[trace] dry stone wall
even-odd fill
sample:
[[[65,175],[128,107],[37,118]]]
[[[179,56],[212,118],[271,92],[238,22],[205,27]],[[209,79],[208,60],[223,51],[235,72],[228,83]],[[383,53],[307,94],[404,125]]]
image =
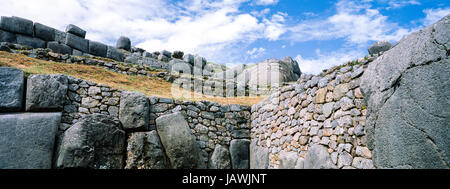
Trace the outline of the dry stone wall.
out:
[[[365,130],[367,110],[360,88],[360,78],[369,63],[379,55],[375,55],[324,71],[319,75],[302,75],[296,84],[283,88],[278,92],[271,95],[265,100],[253,106],[251,119],[252,123],[251,135],[252,141],[250,149],[251,168],[351,168],[370,169],[374,168],[372,161],[372,154],[366,145]]]

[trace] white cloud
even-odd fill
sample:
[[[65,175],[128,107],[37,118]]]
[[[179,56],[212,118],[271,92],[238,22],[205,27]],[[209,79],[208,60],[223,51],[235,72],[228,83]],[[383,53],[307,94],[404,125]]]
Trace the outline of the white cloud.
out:
[[[388,3],[389,6],[385,9],[398,9],[406,6],[413,5],[421,5],[421,3],[415,0],[389,0]]]
[[[264,54],[266,51],[266,49],[261,47],[257,48],[253,48],[252,50],[247,51],[247,54],[253,59],[257,58],[263,55],[264,55]]]
[[[425,26],[427,26],[436,22],[443,18],[445,16],[450,14],[450,7],[446,7],[448,8],[429,9],[426,9],[422,11],[426,14],[426,16],[423,22]]]
[[[255,4],[260,5],[270,5],[277,4],[279,0],[256,0]]]
[[[285,17],[289,16],[285,13],[278,12],[272,16],[270,20],[265,18],[263,20],[266,26],[265,29],[264,34],[267,39],[271,41],[274,41],[279,39],[279,37],[287,31],[286,27],[284,23],[285,21]]]
[[[410,32],[409,30],[399,27],[396,23],[392,23],[387,20],[388,17],[383,15],[376,9],[371,9],[369,4],[351,1],[341,0],[336,5],[337,13],[324,19],[307,20],[289,29],[291,33],[290,38],[295,41],[300,42],[314,40],[328,40],[341,38],[345,39],[348,43],[361,45],[371,41],[385,40],[392,41],[398,40],[402,37]]]
[[[354,60],[363,56],[365,56],[364,55],[363,51],[359,50],[341,51],[333,52],[325,54],[327,55],[321,54],[320,49],[316,49],[316,58],[303,58],[301,54],[297,55],[294,59],[297,61],[302,72],[310,74],[318,74],[322,72],[322,70],[331,68],[331,67],[342,64],[349,61]]]

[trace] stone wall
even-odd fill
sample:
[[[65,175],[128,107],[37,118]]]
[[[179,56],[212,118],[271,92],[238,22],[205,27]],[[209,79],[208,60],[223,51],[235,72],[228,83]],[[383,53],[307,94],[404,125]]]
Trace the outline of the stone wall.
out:
[[[302,75],[296,84],[284,88],[252,107],[251,152],[251,168],[356,168],[369,169],[374,168],[371,151],[367,148],[364,128],[366,123],[367,110],[360,88],[360,77],[366,68],[368,63],[374,60],[378,55],[374,55],[340,66],[325,71],[319,75]]]
[[[244,141],[249,139],[250,117],[250,107],[238,105],[221,105],[217,103],[204,101],[198,102],[177,100],[155,97],[146,97],[144,94],[114,89],[108,86],[63,75],[32,75],[25,79],[22,71],[17,69],[0,67],[1,88],[0,109],[2,120],[0,128],[8,132],[1,133],[14,133],[21,137],[24,131],[16,127],[28,127],[32,121],[19,122],[13,120],[28,116],[34,122],[43,123],[44,118],[56,120],[55,124],[48,125],[50,132],[29,132],[36,134],[36,140],[46,140],[45,146],[40,146],[36,148],[45,148],[47,154],[42,155],[40,151],[33,152],[29,157],[36,158],[48,157],[43,165],[27,166],[22,162],[16,162],[6,153],[11,153],[20,156],[24,155],[20,150],[27,151],[26,146],[20,146],[21,141],[14,138],[8,141],[8,146],[16,146],[19,152],[13,153],[3,146],[0,155],[1,168],[67,168],[71,167],[88,168],[199,168],[249,168],[249,157],[241,156],[233,159],[233,154],[241,154],[248,151],[248,144],[231,148],[232,141]],[[173,143],[181,142],[180,148],[190,143],[190,149],[180,156],[177,149],[172,149]],[[34,117],[29,114],[22,114],[18,112],[60,112]],[[165,129],[179,126],[185,123],[184,129],[188,133],[175,130]],[[179,134],[174,141],[166,139]],[[240,165],[232,166],[232,161],[236,161]],[[171,154],[169,150],[175,150],[176,154]],[[178,119],[177,123],[170,122],[176,118]],[[86,152],[86,146],[93,149]],[[110,149],[108,153],[100,149]],[[198,160],[195,165],[190,160]],[[127,151],[121,151],[128,145]],[[154,157],[154,161],[146,159]],[[188,162],[187,157],[192,157]],[[56,139],[57,145],[53,145]]]

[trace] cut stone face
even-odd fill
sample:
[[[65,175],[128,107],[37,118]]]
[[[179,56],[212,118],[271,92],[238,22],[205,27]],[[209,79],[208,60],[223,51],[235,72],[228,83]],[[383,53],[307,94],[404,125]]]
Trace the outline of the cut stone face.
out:
[[[22,109],[23,105],[24,83],[24,72],[18,69],[5,67],[0,67],[0,112],[4,112],[19,111]]]
[[[68,85],[68,81],[67,76],[59,74],[55,75],[32,75],[28,78],[27,82],[26,103],[26,111],[58,111],[62,110],[64,102],[65,97],[67,93]]]
[[[0,169],[50,169],[52,166],[52,159],[54,146],[56,135],[61,119],[61,113],[19,113],[15,114],[0,114]]]

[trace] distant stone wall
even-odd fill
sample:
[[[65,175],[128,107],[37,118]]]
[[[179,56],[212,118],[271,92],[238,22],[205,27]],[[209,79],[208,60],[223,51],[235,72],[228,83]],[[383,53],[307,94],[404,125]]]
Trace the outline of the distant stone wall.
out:
[[[371,151],[367,148],[364,128],[366,123],[367,110],[360,88],[360,78],[369,63],[377,57],[376,55],[341,66],[335,67],[317,76],[303,74],[296,84],[284,88],[252,107],[251,152],[251,168],[352,168],[369,169],[374,168]]]

